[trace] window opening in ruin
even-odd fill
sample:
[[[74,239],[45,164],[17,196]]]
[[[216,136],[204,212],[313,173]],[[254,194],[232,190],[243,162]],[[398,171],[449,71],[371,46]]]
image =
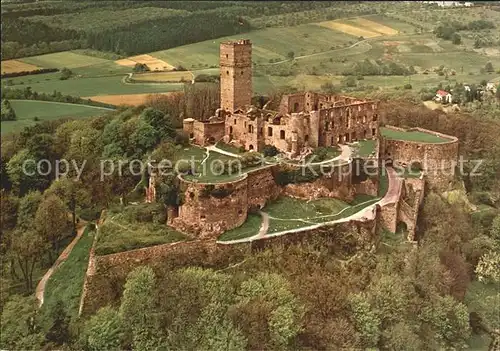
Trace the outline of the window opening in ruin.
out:
[[[228,59],[228,54],[226,54],[226,59]]]
[[[206,217],[203,213],[201,216],[200,214],[200,219],[206,219]]]
[[[338,139],[337,141],[339,145],[340,144],[342,143],[342,138],[339,134]]]
[[[373,116],[373,121],[377,121],[378,117],[377,113],[376,115],[375,113]]]
[[[240,73],[242,76],[244,73],[243,69]]]
[[[229,75],[229,71],[226,71],[226,74]]]
[[[349,142],[349,135],[347,132],[345,135],[345,140],[344,138],[345,142]]]
[[[308,142],[309,140],[309,136],[307,135],[306,134],[304,138],[305,142]]]
[[[334,143],[334,138],[332,135],[331,139],[331,143],[329,144],[333,145]]]
[[[280,139],[285,139],[285,132],[286,131],[282,130],[280,132]]]
[[[242,215],[243,213],[243,211],[241,209],[238,211],[238,215]]]
[[[365,140],[367,136],[367,132],[365,129],[363,132],[363,137]]]
[[[253,125],[248,125],[248,131],[249,133],[253,133]]]
[[[194,133],[190,133],[189,136],[191,138],[195,137],[194,136]]]
[[[357,139],[356,132],[352,132],[351,135],[351,141],[355,141]]]
[[[376,129],[374,128],[372,128],[372,136],[374,137],[376,134]]]
[[[233,132],[233,128],[231,125],[229,129],[229,134],[232,134]]]
[[[294,112],[298,112],[299,108],[299,103],[298,102],[294,103],[293,113]]]
[[[190,198],[194,198],[195,196],[196,195],[192,192],[189,193]]]
[[[234,120],[234,125],[238,124],[237,123],[237,120],[235,118]]]
[[[249,146],[249,150],[254,150],[254,147],[251,143]]]
[[[272,136],[273,135],[273,131],[271,127],[268,127],[268,136]]]
[[[325,123],[324,127],[325,131],[328,131],[329,127],[329,122],[327,121],[325,121]]]
[[[363,118],[363,123],[366,123],[367,119],[366,115],[364,115]]]
[[[324,108],[323,107],[323,104],[321,102],[320,104],[320,109]]]

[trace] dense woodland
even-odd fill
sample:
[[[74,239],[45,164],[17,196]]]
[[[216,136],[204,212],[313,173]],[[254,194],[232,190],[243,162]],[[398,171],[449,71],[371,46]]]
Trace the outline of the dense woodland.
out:
[[[130,55],[166,49],[186,44],[250,31],[252,29],[272,26],[289,25],[332,19],[360,14],[376,13],[379,7],[370,9],[369,5],[356,3],[310,2],[243,2],[219,1],[215,2],[181,1],[100,1],[96,2],[30,3],[22,5],[2,5],[2,18],[1,49],[2,59],[7,59],[75,49],[92,49],[113,52],[124,55]]]
[[[118,160],[145,159],[150,156],[174,159],[187,138],[176,130],[180,114],[206,103],[209,110],[213,94],[204,90],[193,92],[186,91],[187,97],[151,97],[148,108],[124,109],[88,120],[60,120],[40,123],[18,134],[2,137],[2,298],[1,302],[3,330],[0,342],[2,348],[17,349],[59,348],[62,344],[72,349],[96,350],[109,349],[191,349],[198,346],[208,350],[281,349],[309,348],[314,349],[370,348],[416,350],[463,349],[472,335],[483,335],[500,326],[498,296],[484,293],[499,281],[497,252],[500,235],[500,218],[497,208],[500,202],[499,122],[487,115],[437,112],[405,100],[384,102],[381,107],[384,122],[402,126],[419,126],[458,136],[460,140],[460,152],[464,157],[486,159],[481,177],[463,177],[465,189],[457,186],[474,203],[489,206],[487,211],[471,212],[465,200],[452,202],[438,193],[427,193],[418,224],[419,246],[411,247],[381,229],[375,250],[367,250],[356,234],[344,228],[329,228],[319,232],[317,237],[300,242],[272,245],[257,252],[239,248],[208,260],[203,254],[150,267],[142,267],[131,273],[114,303],[88,318],[79,318],[69,311],[64,301],[56,301],[38,310],[32,295],[39,272],[47,269],[65,244],[73,235],[77,217],[92,219],[104,208],[140,198],[142,194],[134,190],[144,177],[130,174],[100,182],[98,161],[104,157]],[[81,180],[76,182],[65,179],[55,182],[52,176],[25,176],[20,167],[27,158],[56,160],[62,158],[88,161]],[[179,201],[177,187],[173,176],[157,186],[161,206]],[[120,287],[125,281],[109,282]]]

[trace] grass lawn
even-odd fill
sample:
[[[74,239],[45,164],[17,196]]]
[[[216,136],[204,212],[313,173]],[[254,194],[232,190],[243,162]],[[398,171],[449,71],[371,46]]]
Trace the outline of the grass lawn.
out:
[[[203,148],[197,146],[191,145],[187,147],[177,148],[176,152],[174,157],[176,161],[179,160],[185,160],[189,161],[193,159],[196,161],[202,161],[206,154],[206,150]]]
[[[223,141],[219,141],[216,145],[219,149],[236,154],[241,154],[246,152],[246,151],[232,145],[224,143]]]
[[[126,84],[122,82],[123,76],[116,76],[88,78],[71,78],[67,80],[59,80],[60,73],[46,75],[45,74],[28,78],[25,77],[25,81],[31,79],[33,81],[19,84],[19,82],[24,81],[17,78],[13,79],[14,85],[10,86],[19,89],[23,89],[27,86],[31,87],[33,91],[51,93],[55,90],[67,95],[78,96],[93,96],[100,95],[123,94],[156,93],[183,90],[183,83],[147,84],[132,83]],[[44,78],[50,80],[45,82]]]
[[[233,229],[225,232],[217,239],[220,241],[227,241],[240,239],[250,237],[254,235],[258,234],[261,224],[261,216],[257,214],[249,214],[245,223],[239,227]]]
[[[336,213],[348,206],[347,204],[340,200],[332,198],[325,198],[309,201],[287,197],[280,197],[265,207],[263,211],[269,214],[270,216],[283,219],[306,219],[329,214]]]
[[[51,276],[47,282],[44,295],[44,303],[42,307],[42,313],[47,312],[50,308],[54,306],[57,301],[62,301],[68,314],[72,318],[76,318],[78,314],[80,299],[83,287],[84,280],[88,264],[89,254],[93,241],[95,232],[89,231],[87,228],[71,252],[66,261],[61,264]]]
[[[100,227],[96,245],[96,255],[103,255],[169,243],[181,241],[186,238],[183,234],[166,225],[150,221],[138,221],[125,211],[144,211],[143,213],[151,214],[152,205],[143,204],[141,205],[130,205],[117,212],[109,212],[104,222]]]
[[[23,62],[45,68],[59,68],[61,69],[65,67],[70,69],[79,67],[88,66],[100,63],[104,63],[108,61],[108,60],[96,57],[79,54],[69,51],[53,53],[42,55],[29,57],[18,59]]]
[[[418,142],[433,143],[442,143],[449,142],[450,139],[443,138],[432,134],[419,131],[400,131],[382,127],[380,130],[382,136],[388,139],[397,140],[401,140]]]
[[[108,112],[111,110],[98,107],[84,105],[28,100],[10,100],[12,106],[17,116],[17,120],[13,121],[1,121],[1,134],[5,134],[22,130],[25,127],[33,125],[38,122],[33,120],[35,116],[41,121],[58,119],[64,117],[71,117],[84,118],[103,114]]]
[[[357,152],[359,157],[367,157],[371,155],[376,151],[377,141],[375,140],[362,140],[358,142]]]

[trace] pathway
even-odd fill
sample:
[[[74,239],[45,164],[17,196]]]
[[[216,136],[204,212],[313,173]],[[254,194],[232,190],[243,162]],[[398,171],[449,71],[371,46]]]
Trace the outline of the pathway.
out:
[[[206,151],[207,150],[212,151],[228,156],[237,158],[241,158],[241,155],[236,154],[219,148],[215,145],[205,146]]]
[[[38,284],[36,288],[35,295],[39,303],[39,307],[43,306],[44,299],[44,295],[45,287],[47,282],[51,276],[60,265],[66,260],[76,244],[82,235],[85,229],[87,222],[80,221],[76,236],[71,242],[63,251],[52,266],[44,275]]]
[[[260,212],[263,220],[259,233],[250,237],[228,241],[216,241],[220,244],[233,244],[249,242],[260,239],[279,236],[293,233],[297,233],[319,228],[328,225],[353,221],[362,221],[373,220],[376,215],[376,205],[382,206],[397,202],[401,184],[402,184],[402,179],[398,177],[396,171],[392,168],[386,168],[388,173],[389,187],[384,197],[372,205],[366,207],[351,216],[331,221],[311,225],[303,227],[274,233],[267,235],[267,230],[269,226],[269,216],[264,212]],[[303,220],[303,218],[298,218],[290,220]],[[334,216],[333,214],[329,216]]]

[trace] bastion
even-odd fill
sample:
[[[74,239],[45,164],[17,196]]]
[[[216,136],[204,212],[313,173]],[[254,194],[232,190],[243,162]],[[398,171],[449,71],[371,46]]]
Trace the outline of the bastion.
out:
[[[455,176],[455,170],[458,160],[458,140],[456,137],[447,135],[422,128],[413,128],[407,129],[390,126],[386,126],[380,129],[380,157],[389,164],[393,163],[396,170],[402,173],[409,167],[420,168],[423,172],[426,180],[431,188],[442,191],[446,189],[453,180]]]

